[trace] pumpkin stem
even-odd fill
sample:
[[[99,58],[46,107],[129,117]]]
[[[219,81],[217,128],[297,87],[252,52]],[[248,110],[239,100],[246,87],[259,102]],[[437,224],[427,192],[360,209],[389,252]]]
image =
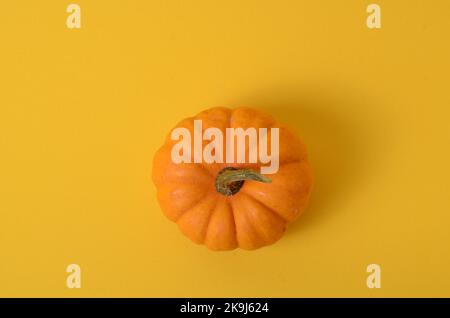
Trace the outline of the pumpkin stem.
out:
[[[228,167],[221,170],[217,176],[215,182],[216,190],[220,193],[226,196],[230,196],[236,194],[241,188],[246,180],[250,180],[267,183],[271,183],[271,179],[270,179],[251,169],[239,169],[231,167]]]

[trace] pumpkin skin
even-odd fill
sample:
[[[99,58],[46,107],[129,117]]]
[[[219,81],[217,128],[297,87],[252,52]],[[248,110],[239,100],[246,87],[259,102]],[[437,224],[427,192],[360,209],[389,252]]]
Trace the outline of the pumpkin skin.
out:
[[[203,131],[210,127],[218,127],[225,137],[225,128],[268,128],[270,142],[270,127],[279,128],[279,169],[276,173],[267,175],[272,182],[268,184],[247,179],[237,193],[227,196],[217,191],[215,185],[216,177],[224,168],[251,169],[259,171],[262,163],[201,163],[173,163],[171,157],[172,147],[179,141],[171,139],[169,133],[163,146],[156,152],[153,162],[152,178],[157,190],[157,197],[162,210],[169,219],[177,223],[179,230],[196,243],[205,245],[212,250],[231,250],[237,248],[251,250],[272,244],[281,238],[288,224],[296,220],[306,207],[313,186],[313,176],[307,157],[305,145],[290,129],[274,120],[271,116],[256,110],[244,107],[233,109],[217,107],[202,112],[193,117],[182,120],[175,128],[180,127],[188,128],[192,137],[194,133],[194,120],[201,119],[203,123]],[[248,142],[246,142],[246,155],[248,155]],[[204,146],[211,141],[202,141]],[[195,153],[191,148],[191,154]]]

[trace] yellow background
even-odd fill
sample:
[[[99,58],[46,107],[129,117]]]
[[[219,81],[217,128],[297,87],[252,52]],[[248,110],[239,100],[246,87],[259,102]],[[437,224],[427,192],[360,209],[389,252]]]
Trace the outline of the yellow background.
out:
[[[186,297],[247,296],[277,297],[328,296],[450,296],[450,189],[449,60],[450,2],[446,0],[424,1],[412,0],[374,1],[382,7],[382,30],[371,30],[366,27],[366,7],[371,1],[345,0],[230,0],[76,1],[82,9],[82,30],[71,30],[66,27],[68,1],[29,1],[5,1],[0,8],[0,233],[0,296],[63,296]],[[211,252],[190,242],[161,214],[150,177],[152,156],[171,127],[180,120],[210,106],[233,106],[246,105],[266,109],[295,128],[307,143],[317,182],[308,211],[277,244],[255,251]],[[381,289],[366,288],[366,265],[373,263],[382,265]],[[66,288],[66,267],[73,262],[82,268],[82,289]]]

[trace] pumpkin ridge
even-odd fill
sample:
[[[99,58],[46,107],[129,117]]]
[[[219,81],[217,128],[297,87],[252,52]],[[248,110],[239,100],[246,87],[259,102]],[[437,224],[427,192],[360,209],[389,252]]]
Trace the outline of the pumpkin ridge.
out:
[[[236,109],[232,109],[229,114],[228,121],[228,125],[227,127],[231,128],[232,126],[231,127],[232,122],[232,118],[234,114],[235,110]]]
[[[235,213],[233,205],[227,197],[227,203],[230,207],[232,213],[233,219],[234,229],[236,244],[239,248],[240,247],[240,243],[238,239],[237,230],[237,226]]]
[[[268,236],[266,232],[262,231],[259,227],[255,225],[255,223],[248,214],[248,208],[243,214],[245,219],[247,220],[249,225],[253,229],[254,233],[258,235],[258,237],[263,243],[262,245],[258,245],[250,249],[257,249],[274,243],[282,236],[278,236],[278,238],[274,240],[269,236]],[[269,208],[264,205],[247,194],[244,195],[248,198],[248,199],[254,203],[259,204],[267,210],[269,214],[272,214],[277,219],[283,223],[283,227],[284,229],[282,233],[284,232],[286,228],[287,222],[276,213],[275,213]],[[237,227],[236,230],[236,237],[238,244],[239,242],[237,235]],[[234,213],[234,208],[233,211]]]
[[[243,194],[248,197],[251,201],[255,202],[265,208],[268,213],[271,214],[277,219],[283,223],[283,233],[286,229],[287,225],[289,222],[282,217],[272,209],[266,206],[266,205],[259,201],[255,199],[251,196],[246,193]],[[267,233],[260,229],[259,227],[253,226],[255,230],[265,242],[265,244],[271,244],[277,241],[281,236],[280,236],[275,240],[274,241],[269,237],[267,237]]]
[[[291,221],[287,219],[282,215],[272,208],[268,206],[264,203],[259,200],[249,193],[252,193],[245,190],[241,192],[243,194],[250,198],[252,200],[260,204],[265,208],[282,220],[287,224],[291,222]]]
[[[203,196],[192,204],[193,205],[188,208],[184,209],[180,214],[174,221],[175,223],[179,223],[178,222],[181,218],[184,215],[188,212],[193,209],[201,203],[206,199],[208,195],[211,195],[206,191],[204,196]]]
[[[216,205],[215,198],[210,196],[205,196],[204,199],[200,200],[198,204],[191,208],[186,210],[180,218],[176,223],[186,237],[187,237],[197,244],[204,244],[205,234],[206,236],[206,230],[209,223],[209,219],[212,211]],[[191,217],[201,217],[196,219],[201,223],[195,222],[197,224],[190,224]]]
[[[166,175],[162,178],[159,178],[159,176],[157,180],[154,179],[155,184],[159,186],[163,186],[173,184],[185,184],[192,185],[192,180],[189,180],[187,176],[179,175]],[[208,179],[213,179],[213,174],[206,169],[200,166],[200,170],[203,175],[201,181],[197,180],[195,181],[199,184],[203,186],[207,186],[211,180],[205,180]]]
[[[235,207],[232,200],[229,201],[233,215],[233,219],[235,228],[235,232],[237,245],[238,247],[243,248],[239,239],[238,233],[238,229],[236,219],[235,211]],[[252,227],[253,229],[253,225],[252,223]]]
[[[281,157],[280,160],[279,165],[285,165],[301,163],[309,160],[307,154],[303,154],[302,156],[296,159],[290,160],[281,160]]]
[[[308,161],[306,156],[305,156],[299,159],[292,160],[284,162],[285,161],[280,161],[279,165],[281,166],[279,167],[293,164],[300,164]]]
[[[218,206],[218,200],[216,200],[216,202],[213,207],[209,212],[206,228],[205,228],[203,237],[202,242],[201,244],[205,244],[207,236],[211,221],[211,219],[214,213]]]
[[[213,250],[220,250],[222,251],[227,250],[234,249],[239,246],[238,245],[236,233],[236,228],[233,211],[232,207],[228,199],[224,198],[225,199],[218,199],[217,204],[218,205],[214,208],[214,212],[211,215],[209,221],[205,238],[204,243],[208,248],[212,248],[207,244],[208,238],[214,238],[214,233],[210,234],[211,228],[210,224],[212,223],[214,215],[217,213],[217,209],[220,207],[226,207],[226,210],[228,210],[230,214],[232,222],[232,224],[230,224],[230,228],[232,232],[232,235],[231,235],[234,239],[234,243],[233,248],[217,248]]]

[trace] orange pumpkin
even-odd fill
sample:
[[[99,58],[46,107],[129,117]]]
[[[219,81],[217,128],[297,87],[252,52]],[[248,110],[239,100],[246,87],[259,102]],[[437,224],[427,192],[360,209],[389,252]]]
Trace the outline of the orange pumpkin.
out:
[[[194,120],[199,119],[203,122],[203,131],[210,127],[220,128],[224,136],[226,128],[268,128],[275,127],[279,128],[279,169],[275,174],[263,175],[259,174],[261,163],[219,163],[173,163],[171,155],[172,148],[177,142],[168,135],[164,144],[154,156],[152,177],[157,189],[157,195],[160,206],[167,217],[178,224],[181,231],[195,243],[204,244],[211,250],[231,250],[239,247],[248,250],[259,248],[273,243],[280,239],[289,223],[293,222],[304,210],[311,192],[313,181],[312,171],[308,162],[305,145],[292,131],[266,114],[250,108],[242,108],[232,109],[217,107],[202,112],[195,116],[181,121],[176,127],[185,127],[194,135]],[[248,155],[248,144],[245,153]]]

